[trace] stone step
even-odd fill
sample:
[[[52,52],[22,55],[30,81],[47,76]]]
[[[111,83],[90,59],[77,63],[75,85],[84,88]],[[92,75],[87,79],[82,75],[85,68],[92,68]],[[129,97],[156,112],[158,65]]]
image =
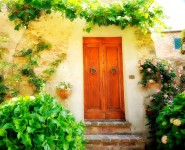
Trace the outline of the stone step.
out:
[[[131,124],[129,122],[120,120],[114,120],[110,121],[111,120],[107,121],[87,121],[83,123],[86,125],[86,129],[85,134],[116,134],[131,133]]]
[[[147,141],[148,140],[144,137],[140,135],[132,135],[134,134],[127,135],[123,134],[125,135],[84,135],[85,138],[87,142],[85,150],[144,150],[145,148],[145,144]]]

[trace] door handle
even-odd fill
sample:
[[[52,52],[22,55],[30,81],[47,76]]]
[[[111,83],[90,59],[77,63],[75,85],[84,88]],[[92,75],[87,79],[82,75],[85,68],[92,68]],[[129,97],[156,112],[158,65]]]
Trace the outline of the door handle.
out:
[[[117,68],[113,67],[112,67],[110,71],[111,71],[112,74],[116,74],[117,72]]]
[[[92,74],[96,74],[97,71],[95,67],[91,67],[90,70],[91,75]]]

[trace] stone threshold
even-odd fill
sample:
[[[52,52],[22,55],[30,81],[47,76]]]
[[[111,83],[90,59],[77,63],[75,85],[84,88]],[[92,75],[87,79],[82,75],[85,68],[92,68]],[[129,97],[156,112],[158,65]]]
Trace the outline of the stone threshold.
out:
[[[116,125],[120,126],[118,125],[123,126],[128,126],[132,125],[128,122],[124,120],[119,120],[105,121],[107,120],[103,121],[97,120],[99,121],[86,121],[83,123],[87,126],[118,126]]]

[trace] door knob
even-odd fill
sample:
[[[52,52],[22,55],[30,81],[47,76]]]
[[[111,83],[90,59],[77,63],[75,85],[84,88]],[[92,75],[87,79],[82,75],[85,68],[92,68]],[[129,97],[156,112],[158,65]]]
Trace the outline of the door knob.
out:
[[[111,71],[112,74],[116,74],[117,72],[117,68],[113,67],[112,67],[110,71]]]
[[[97,71],[95,67],[91,67],[90,70],[91,75],[92,74],[96,74]]]

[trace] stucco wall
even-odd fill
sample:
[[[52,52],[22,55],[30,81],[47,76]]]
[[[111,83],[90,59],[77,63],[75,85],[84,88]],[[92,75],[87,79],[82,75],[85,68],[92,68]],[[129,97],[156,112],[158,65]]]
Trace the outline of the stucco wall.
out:
[[[158,34],[153,34],[152,37],[155,44],[155,48],[157,57],[163,59],[182,59],[185,57],[181,54],[180,49],[175,49],[174,44],[174,38],[181,38],[181,31],[173,31],[169,32],[171,31],[162,33],[162,35]]]
[[[10,38],[8,42],[11,44],[6,46],[10,49],[9,56],[10,54],[10,62],[11,60],[11,55],[13,55],[14,51],[25,47],[30,43],[34,43],[34,36],[41,36],[45,39],[51,42],[53,47],[48,53],[44,55],[45,62],[52,60],[59,51],[63,51],[67,53],[67,58],[58,68],[56,74],[52,78],[46,85],[46,92],[47,92],[55,96],[59,99],[56,94],[55,90],[55,86],[58,82],[63,81],[69,81],[73,86],[72,94],[69,98],[64,104],[68,104],[69,109],[74,113],[77,120],[84,120],[84,108],[83,101],[84,103],[83,92],[84,87],[83,84],[83,37],[122,37],[123,62],[124,80],[124,96],[126,116],[126,120],[132,124],[132,132],[145,132],[148,130],[145,126],[146,121],[145,117],[144,106],[144,98],[146,94],[144,90],[138,85],[140,78],[138,67],[138,60],[143,57],[149,57],[154,56],[154,50],[152,46],[148,47],[144,46],[138,46],[138,42],[136,34],[137,29],[130,27],[125,28],[127,29],[122,30],[117,27],[113,26],[105,27],[95,27],[90,33],[82,32],[85,25],[84,20],[77,19],[73,23],[58,14],[43,17],[39,20],[31,23],[29,30],[13,31],[13,24],[8,21],[6,13],[0,13],[0,20],[2,20],[0,26],[0,31],[8,33]],[[45,63],[43,61],[37,69],[37,71],[45,67]],[[147,42],[152,43],[151,39],[147,37],[145,43]],[[131,80],[130,76],[135,77]],[[17,45],[18,41],[20,43]]]

